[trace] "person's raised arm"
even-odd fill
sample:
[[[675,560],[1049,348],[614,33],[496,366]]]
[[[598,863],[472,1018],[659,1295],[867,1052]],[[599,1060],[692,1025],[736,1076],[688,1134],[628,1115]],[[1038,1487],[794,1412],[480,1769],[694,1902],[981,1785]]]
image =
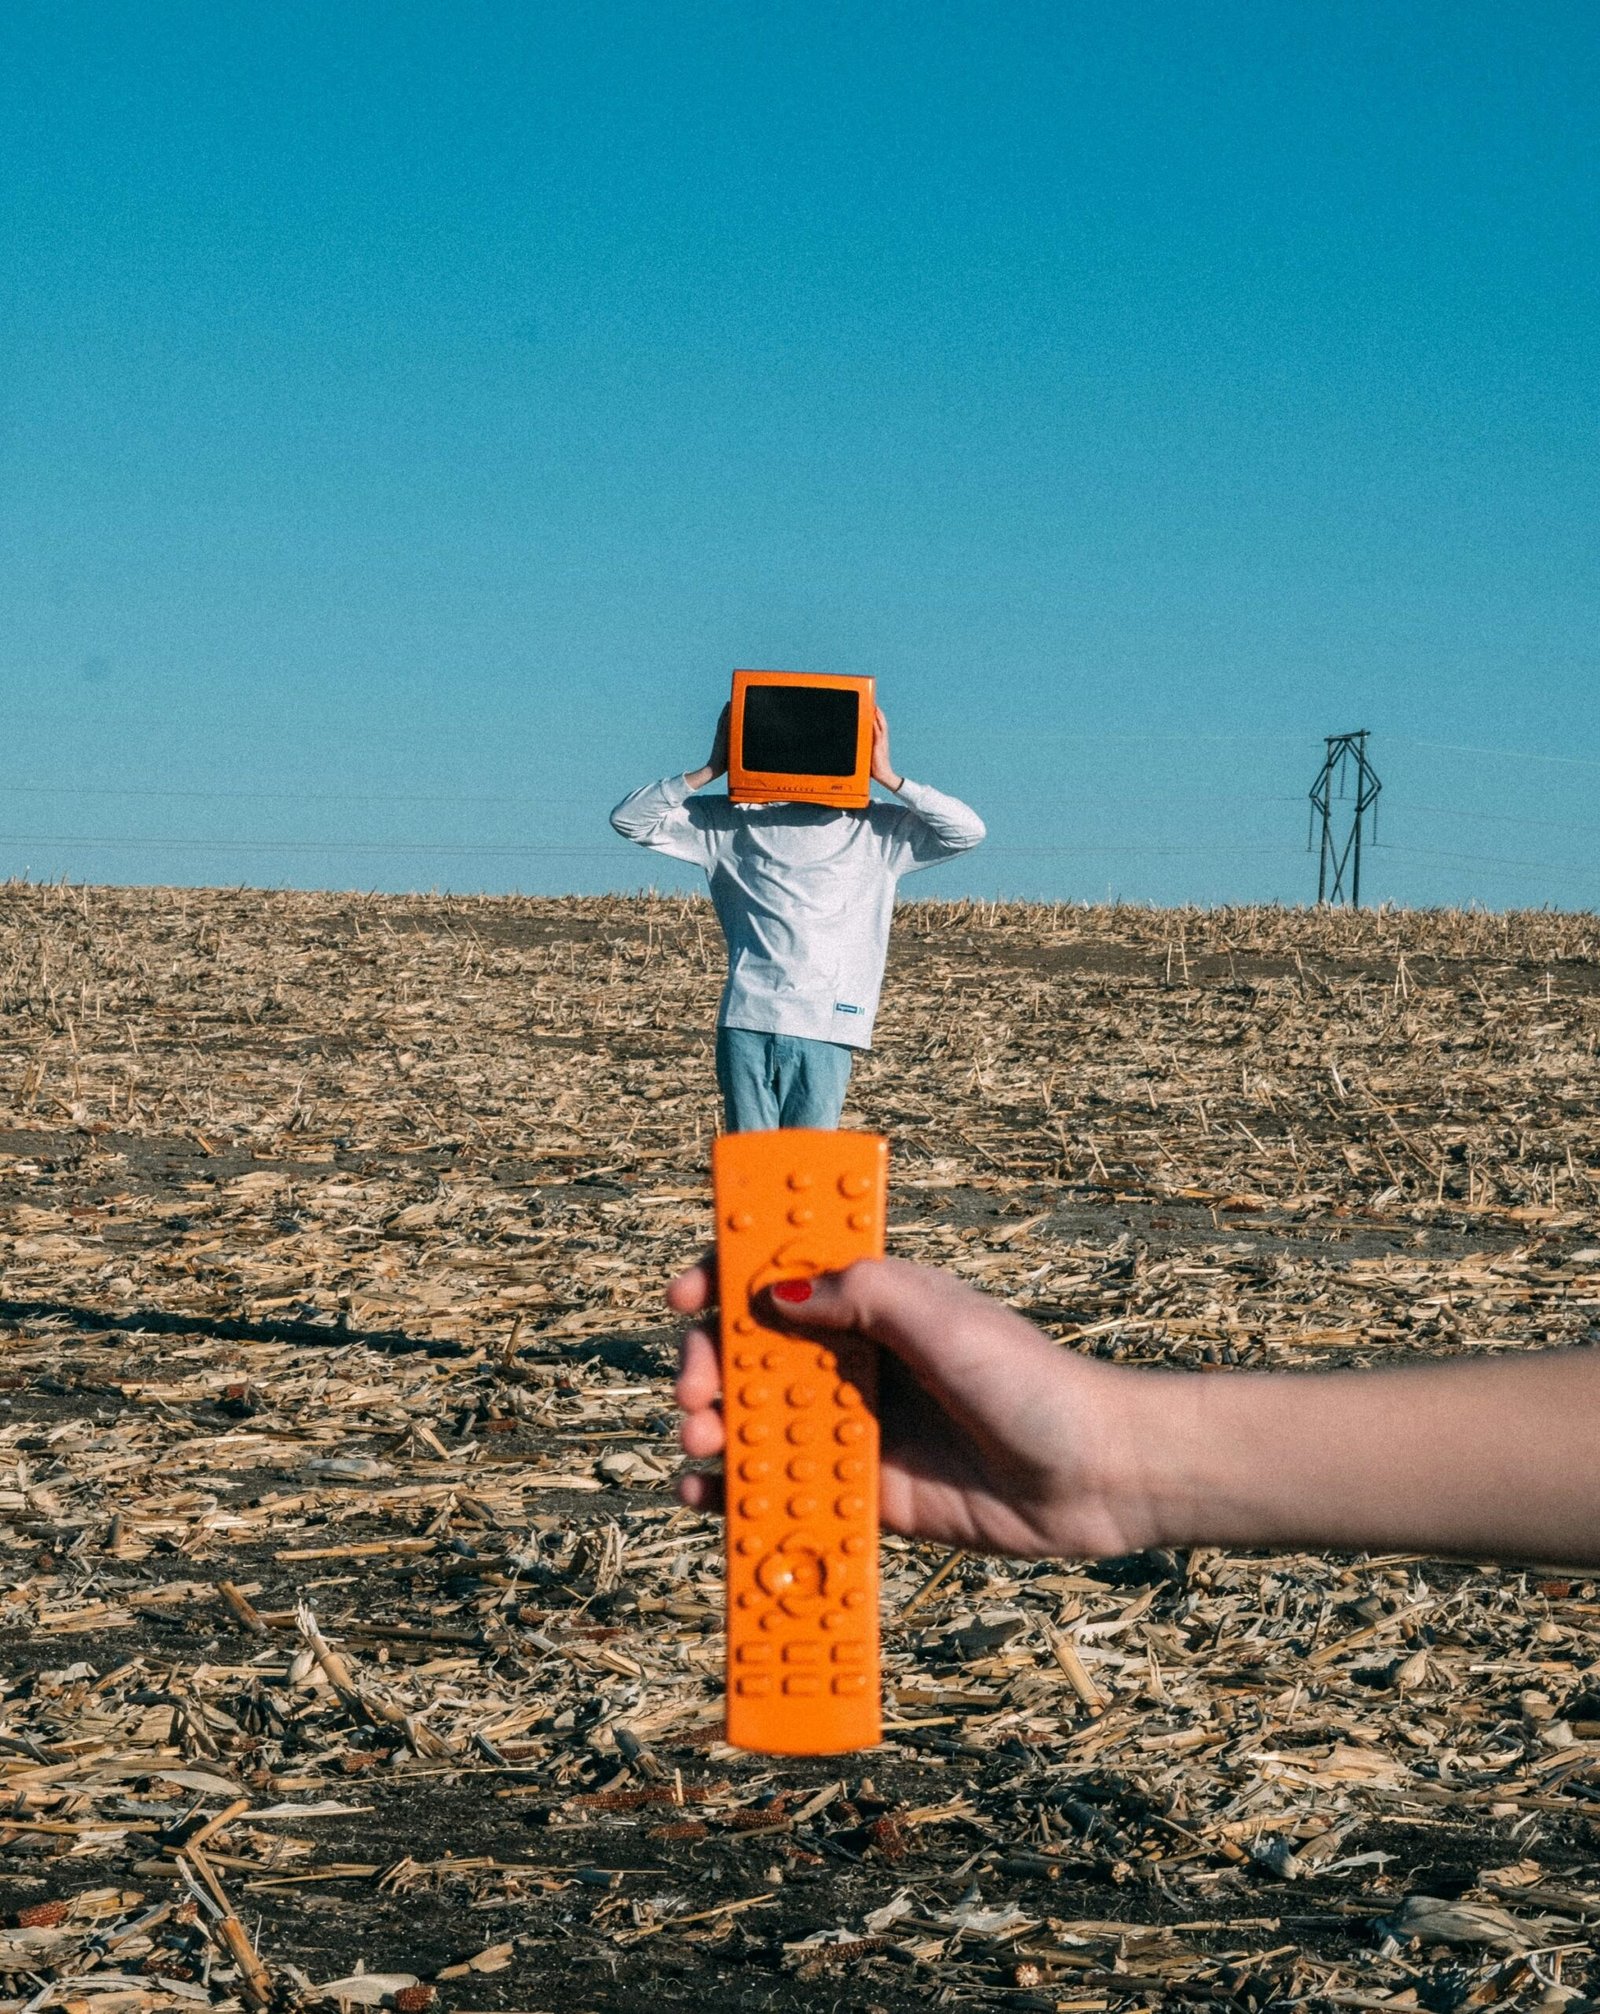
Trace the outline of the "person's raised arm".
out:
[[[895,770],[891,756],[888,723],[882,708],[875,709],[871,778],[901,798],[905,809],[883,833],[897,873],[928,866],[976,847],[986,836],[986,827],[978,814],[960,800],[909,779]]]
[[[1057,1346],[1018,1315],[946,1275],[890,1259],[778,1288],[767,1314],[785,1327],[866,1334],[884,1346],[882,1516],[889,1529],[969,1548],[1028,1556],[1096,1557],[1165,1544],[1403,1549],[1467,1557],[1600,1561],[1600,1350],[1572,1349],[1351,1372],[1197,1374],[1106,1365]],[[678,1389],[684,1450],[695,1457],[721,1450],[717,1358],[708,1331],[696,1324],[686,1336]],[[702,1313],[715,1289],[703,1266],[674,1281],[668,1298],[682,1313]],[[714,1502],[714,1479],[690,1474],[680,1485],[686,1503]]]
[[[609,815],[613,829],[630,841],[703,866],[709,865],[712,853],[710,814],[688,809],[688,797],[726,772],[727,762],[729,708],[725,705],[718,720],[711,755],[701,768],[645,785],[624,798]]]

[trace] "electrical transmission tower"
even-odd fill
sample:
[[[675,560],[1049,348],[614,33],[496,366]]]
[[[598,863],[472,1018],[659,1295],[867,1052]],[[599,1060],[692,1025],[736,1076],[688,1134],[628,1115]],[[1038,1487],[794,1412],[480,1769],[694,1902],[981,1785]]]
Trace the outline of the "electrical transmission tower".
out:
[[[1318,904],[1346,902],[1359,908],[1363,830],[1369,810],[1372,818],[1372,838],[1376,838],[1376,801],[1383,787],[1367,756],[1368,729],[1325,737],[1326,758],[1310,793],[1312,824],[1307,850],[1315,842],[1316,820],[1320,817],[1320,846]],[[1349,824],[1340,838],[1335,832],[1336,803],[1349,806]]]

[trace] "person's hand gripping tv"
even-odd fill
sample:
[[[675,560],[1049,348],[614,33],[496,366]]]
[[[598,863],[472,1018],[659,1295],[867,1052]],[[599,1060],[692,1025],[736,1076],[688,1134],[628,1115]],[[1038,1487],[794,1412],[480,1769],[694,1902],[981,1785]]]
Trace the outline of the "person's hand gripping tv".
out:
[[[1380,1369],[1201,1373],[1108,1365],[1053,1342],[1016,1314],[946,1274],[888,1259],[770,1289],[762,1319],[819,1340],[851,1330],[883,1346],[881,1521],[904,1535],[1017,1556],[1089,1557],[1200,1544],[1354,1550],[1402,1548],[1440,1557],[1600,1562],[1600,1348],[1528,1349]],[[723,1449],[718,1356],[708,1329],[696,1323],[685,1338],[677,1392],[685,1453],[711,1457]],[[714,1273],[704,1261],[672,1282],[667,1299],[682,1314],[703,1315],[714,1300]],[[693,1473],[680,1480],[680,1499],[694,1507],[716,1507],[718,1479]]]
[[[872,779],[896,794],[902,789],[905,780],[903,775],[895,771],[891,760],[888,723],[882,707],[875,707],[874,712],[871,764],[870,772]]]
[[[710,756],[701,768],[686,773],[685,780],[692,790],[700,790],[727,771],[728,766],[731,705],[725,702],[719,715]]]

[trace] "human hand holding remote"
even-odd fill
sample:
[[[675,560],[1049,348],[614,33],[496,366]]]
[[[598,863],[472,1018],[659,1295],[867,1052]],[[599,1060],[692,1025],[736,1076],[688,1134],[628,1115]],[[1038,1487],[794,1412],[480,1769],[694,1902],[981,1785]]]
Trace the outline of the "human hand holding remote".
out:
[[[768,1296],[763,1319],[820,1337],[852,1330],[883,1346],[881,1520],[889,1529],[970,1549],[1028,1556],[1111,1556],[1160,1544],[1412,1549],[1447,1556],[1600,1562],[1600,1348],[1506,1352],[1389,1369],[1205,1375],[1103,1364],[1056,1344],[1017,1314],[946,1274],[894,1260],[866,1261],[810,1281],[781,1282]],[[712,1335],[697,1323],[686,1335],[677,1390],[685,1452],[699,1458],[721,1452],[720,1371]],[[672,1281],[667,1299],[683,1314],[702,1315],[714,1301],[714,1271],[705,1261]],[[679,1481],[684,1503],[713,1509],[721,1495],[717,1478],[692,1473]]]
[[[885,1345],[880,1384],[882,1523],[891,1530],[973,1549],[1033,1556],[1116,1554],[1153,1542],[1138,1508],[1139,1482],[1123,1470],[1128,1429],[1154,1380],[1064,1352],[1019,1316],[945,1274],[893,1260],[863,1262],[809,1282],[784,1282],[772,1291],[767,1319],[820,1336],[852,1330]],[[724,1448],[719,1355],[711,1332],[696,1323],[685,1336],[676,1395],[683,1412],[681,1443],[692,1457],[712,1456]],[[714,1267],[708,1259],[672,1281],[667,1299],[681,1313],[703,1315],[714,1302]],[[718,1478],[692,1473],[680,1479],[679,1496],[693,1507],[713,1508],[721,1501]]]

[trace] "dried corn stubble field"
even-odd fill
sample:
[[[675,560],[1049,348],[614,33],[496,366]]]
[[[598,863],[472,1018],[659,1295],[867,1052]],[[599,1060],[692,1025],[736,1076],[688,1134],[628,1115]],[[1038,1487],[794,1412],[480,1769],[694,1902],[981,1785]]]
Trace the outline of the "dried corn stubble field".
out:
[[[243,2008],[300,1997],[414,2008],[921,2007],[1127,2008],[1156,2004],[1583,2007],[1600,1904],[1600,1575],[1389,1558],[1199,1554],[1020,1567],[886,1544],[889,1741],[872,1755],[797,1765],[720,1746],[717,1532],[675,1506],[662,1278],[705,1238],[716,932],[705,904],[673,899],[533,901],[48,889],[0,889],[0,1629],[0,2009]],[[895,1249],[951,1267],[1025,1308],[1070,1347],[1125,1359],[1299,1367],[1591,1340],[1600,1316],[1599,927],[1593,918],[920,907],[901,916],[879,1052],[858,1072],[849,1119],[894,1137]]]

